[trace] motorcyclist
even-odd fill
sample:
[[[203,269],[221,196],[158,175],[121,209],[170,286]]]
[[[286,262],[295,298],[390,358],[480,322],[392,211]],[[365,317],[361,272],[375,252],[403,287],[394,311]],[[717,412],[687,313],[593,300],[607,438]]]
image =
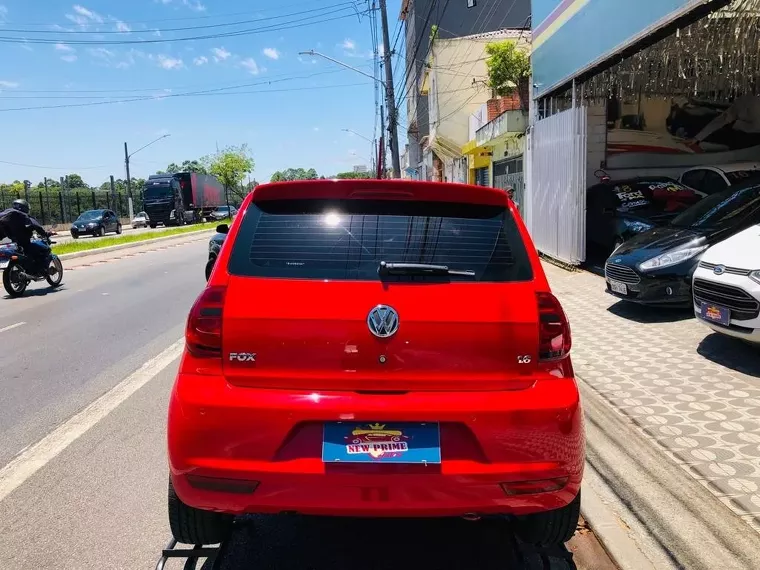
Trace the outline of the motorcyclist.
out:
[[[0,212],[0,238],[6,237],[22,248],[29,257],[38,263],[47,255],[47,249],[43,246],[32,241],[33,233],[37,232],[40,236],[49,237],[48,233],[29,213],[30,209],[27,201],[23,199],[18,199],[13,202],[11,207]]]

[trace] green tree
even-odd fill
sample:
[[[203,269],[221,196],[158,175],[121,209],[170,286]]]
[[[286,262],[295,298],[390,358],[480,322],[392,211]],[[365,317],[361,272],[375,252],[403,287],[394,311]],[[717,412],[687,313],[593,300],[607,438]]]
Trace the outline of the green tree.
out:
[[[522,88],[523,84],[527,85],[531,72],[529,55],[522,49],[517,46],[516,42],[508,40],[492,43],[486,45],[486,52],[489,56],[486,61],[489,79],[488,84],[495,94],[503,96],[511,95],[517,90]]]
[[[351,171],[347,172],[337,173],[334,178],[341,179],[368,179],[372,178],[371,173],[367,172],[356,172]]]
[[[69,188],[73,189],[84,188],[88,188],[88,186],[79,174],[70,174],[64,178]]]
[[[184,160],[181,165],[174,163],[169,164],[166,169],[165,173],[173,174],[181,172],[187,172],[203,174],[208,174],[206,167],[198,160]]]
[[[239,146],[230,146],[215,154],[203,158],[202,162],[208,173],[214,176],[224,185],[227,196],[227,201],[229,204],[229,192],[231,191],[242,197],[241,184],[246,176],[254,170],[255,164],[254,160],[251,156],[247,144]]]
[[[313,180],[319,178],[317,171],[313,168],[306,169],[302,168],[289,168],[283,171],[278,171],[273,174],[270,180],[272,182],[303,180]]]

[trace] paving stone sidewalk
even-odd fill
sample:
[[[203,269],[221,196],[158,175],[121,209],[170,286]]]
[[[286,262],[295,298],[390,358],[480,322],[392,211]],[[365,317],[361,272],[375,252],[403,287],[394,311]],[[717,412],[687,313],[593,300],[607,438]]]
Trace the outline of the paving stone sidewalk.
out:
[[[760,533],[760,349],[714,333],[697,322],[689,312],[646,308],[621,302],[606,293],[604,278],[585,272],[569,272],[545,262],[546,272],[554,292],[561,301],[571,323],[575,372],[617,410],[631,419],[649,439],[753,528]]]

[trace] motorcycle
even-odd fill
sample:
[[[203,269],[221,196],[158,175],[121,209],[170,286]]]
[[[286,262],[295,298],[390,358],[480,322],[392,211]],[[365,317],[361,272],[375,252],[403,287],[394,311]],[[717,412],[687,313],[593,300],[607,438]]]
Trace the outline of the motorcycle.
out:
[[[61,285],[63,274],[62,264],[58,256],[52,253],[51,246],[56,243],[51,241],[49,235],[32,241],[46,250],[46,256],[41,259],[34,259],[28,256],[21,247],[14,243],[0,246],[0,267],[3,271],[2,281],[5,289],[9,296],[14,298],[22,296],[30,283],[46,280],[53,289]]]

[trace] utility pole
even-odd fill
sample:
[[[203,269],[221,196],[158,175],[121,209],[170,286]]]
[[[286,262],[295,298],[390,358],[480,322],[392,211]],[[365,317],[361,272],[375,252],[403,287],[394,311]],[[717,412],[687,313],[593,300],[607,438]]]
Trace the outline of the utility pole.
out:
[[[387,140],[385,136],[385,127],[384,110],[383,106],[380,106],[381,134],[380,138],[379,159],[379,163],[378,170],[380,178],[385,178],[386,169],[386,152],[385,141]]]
[[[134,218],[133,203],[132,192],[131,188],[130,165],[130,155],[129,157],[127,142],[125,142],[124,145],[125,160],[126,174],[127,194],[128,200],[128,213],[130,222]]]
[[[393,178],[400,178],[400,162],[398,141],[396,109],[391,58],[391,49],[389,35],[386,4],[386,0],[379,0],[381,15],[382,29],[383,37],[384,63],[386,79],[385,83],[386,91],[386,105],[388,108],[388,116],[393,173]]]

